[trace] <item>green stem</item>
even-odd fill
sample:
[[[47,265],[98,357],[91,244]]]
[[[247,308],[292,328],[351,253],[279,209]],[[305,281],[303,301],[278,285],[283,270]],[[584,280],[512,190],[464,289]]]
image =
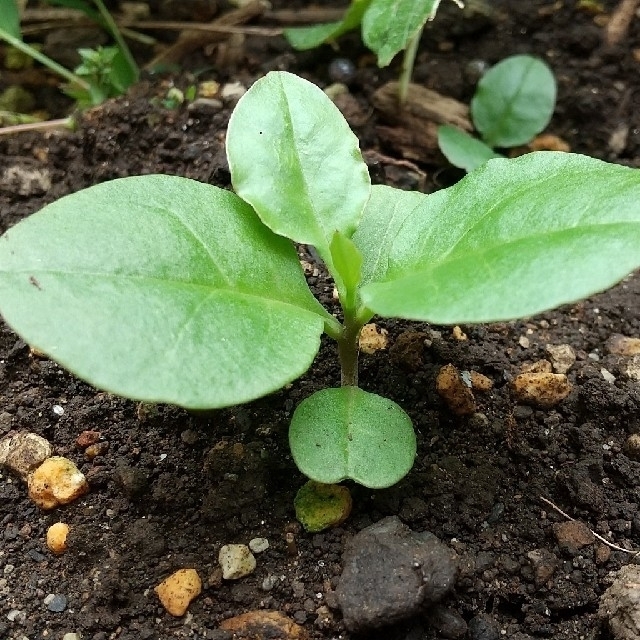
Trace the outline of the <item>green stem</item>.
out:
[[[357,320],[354,312],[345,311],[344,329],[341,336],[338,340],[338,347],[339,359],[341,367],[341,386],[358,386],[358,357],[359,347],[358,342],[360,333],[362,326]]]
[[[128,65],[134,74],[137,81],[139,74],[139,69],[137,64],[118,27],[113,18],[105,6],[102,0],[93,0],[109,32],[116,42]]]
[[[16,38],[0,27],[0,39],[4,40],[12,46],[19,50],[59,75],[71,83],[79,86],[88,92],[91,88],[89,84],[81,78],[73,73],[50,58],[41,53],[31,46]]]
[[[422,26],[409,41],[404,53],[401,72],[399,80],[399,93],[398,97],[400,106],[405,104],[409,85],[412,77],[414,65],[418,47],[423,30]]]

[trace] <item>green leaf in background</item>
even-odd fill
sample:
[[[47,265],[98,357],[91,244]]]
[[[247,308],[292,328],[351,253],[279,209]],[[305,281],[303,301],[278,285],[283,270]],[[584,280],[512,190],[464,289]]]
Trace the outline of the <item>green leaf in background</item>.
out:
[[[332,264],[329,246],[336,230],[348,237],[353,234],[370,193],[369,171],[360,154],[359,141],[336,106],[317,86],[292,74],[284,72],[271,72],[254,84],[238,103],[230,118],[227,136],[227,153],[234,189],[239,196],[252,205],[264,223],[275,232],[298,242],[314,245],[330,269]]]
[[[389,257],[394,240],[405,219],[409,216],[414,209],[422,205],[425,197],[423,193],[395,189],[384,185],[373,185],[370,197],[358,227],[352,239],[355,245],[361,253],[363,258],[361,281],[362,286],[372,281],[381,281],[385,279],[389,264]]]
[[[17,0],[0,0],[0,29],[17,39],[21,39],[20,16]]]
[[[424,197],[423,205],[415,208],[406,219],[391,249],[390,266],[382,281],[369,283],[360,292],[365,307],[381,315],[448,324],[487,322],[524,317],[585,297],[609,287],[640,266],[640,171],[579,155],[556,152],[535,152],[513,160],[493,159],[452,187]]]
[[[124,396],[149,401],[160,401],[193,408],[213,408],[241,403],[274,391],[306,371],[317,352],[325,320],[330,316],[308,291],[293,244],[267,230],[247,204],[228,191],[183,178],[153,175],[110,181],[62,198],[8,230],[0,242],[0,310],[6,321],[29,343],[93,385]]]
[[[469,173],[480,166],[490,159],[502,157],[481,141],[458,128],[450,125],[443,125],[438,128],[438,144],[440,149],[450,163],[455,166],[464,169]]]
[[[351,4],[345,13],[341,21],[305,27],[284,29],[284,35],[293,48],[300,50],[304,50],[314,48],[325,42],[332,41],[336,39],[343,34],[358,27],[361,22],[363,14],[371,2],[371,0],[352,0]]]
[[[525,55],[510,56],[493,67],[481,79],[471,103],[471,113],[475,127],[481,134],[484,141],[492,148],[511,147],[527,143],[547,126],[554,111],[556,96],[556,83],[552,72],[542,60]]]
[[[410,39],[418,33],[432,13],[436,0],[372,0],[362,19],[362,33],[364,44],[378,55],[378,65],[382,67],[387,66],[396,54],[405,48]]]
[[[364,391],[357,387],[343,387],[321,390],[301,402],[295,411],[290,426],[289,438],[292,454],[298,468],[311,479],[326,484],[332,484],[347,479],[351,479],[369,488],[383,488],[393,485],[406,475],[413,465],[416,452],[416,439],[410,418],[397,404],[388,399]]]

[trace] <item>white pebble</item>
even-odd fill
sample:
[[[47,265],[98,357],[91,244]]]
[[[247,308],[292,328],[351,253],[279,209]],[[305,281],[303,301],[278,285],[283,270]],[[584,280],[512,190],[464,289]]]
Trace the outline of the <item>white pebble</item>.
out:
[[[224,545],[220,550],[218,559],[223,572],[223,579],[238,579],[250,574],[255,570],[257,564],[255,558],[248,546],[241,544],[231,544],[229,545]]]
[[[262,538],[258,537],[260,538],[255,538],[249,541],[248,545],[250,549],[253,553],[261,553],[265,551],[269,548],[269,542],[266,538]]]

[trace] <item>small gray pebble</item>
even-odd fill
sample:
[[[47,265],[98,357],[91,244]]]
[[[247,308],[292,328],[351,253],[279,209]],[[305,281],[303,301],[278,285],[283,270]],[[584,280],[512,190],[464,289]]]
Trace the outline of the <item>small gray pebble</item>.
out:
[[[66,609],[67,605],[67,597],[61,594],[55,594],[52,598],[46,597],[45,601],[47,605],[47,609],[52,612],[62,612]]]
[[[334,82],[338,82],[348,84],[354,80],[356,75],[356,68],[354,63],[350,60],[346,58],[336,58],[329,64],[328,71],[330,79]]]

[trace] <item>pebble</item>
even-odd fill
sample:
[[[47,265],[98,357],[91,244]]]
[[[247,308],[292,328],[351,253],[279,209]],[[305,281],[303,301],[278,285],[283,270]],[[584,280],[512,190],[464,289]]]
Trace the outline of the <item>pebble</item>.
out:
[[[78,633],[72,632],[68,633],[65,633],[63,637],[62,636],[62,640],[81,640],[81,636]]]
[[[623,369],[624,374],[629,380],[640,381],[640,355],[635,355],[631,357],[626,365]]]
[[[542,548],[533,550],[527,553],[528,558],[534,571],[534,582],[536,587],[539,588],[548,582],[555,572],[559,565],[559,561],[554,554],[547,550]]]
[[[227,580],[233,580],[241,578],[251,574],[255,569],[257,565],[256,560],[251,551],[245,544],[230,544],[223,546],[220,550],[218,560],[223,572],[223,578]]]
[[[611,354],[630,357],[631,356],[640,355],[640,338],[629,337],[619,334],[612,334],[608,340],[606,347]]]
[[[40,508],[47,510],[72,502],[87,492],[89,487],[85,477],[71,460],[58,456],[53,456],[41,464],[28,478],[29,496]]]
[[[47,546],[54,554],[58,555],[63,553],[67,550],[67,546],[66,542],[69,531],[69,527],[66,523],[58,522],[49,527],[46,536],[46,542]]]
[[[553,525],[553,531],[560,548],[572,555],[576,555],[582,549],[587,546],[592,545],[595,541],[595,537],[586,525],[577,521],[566,521],[568,522],[557,523]]]
[[[350,59],[344,58],[335,58],[330,63],[328,67],[328,75],[332,82],[337,82],[347,84],[351,83],[355,79],[357,71],[355,64]]]
[[[164,608],[172,615],[178,617],[183,616],[186,612],[191,601],[201,593],[202,587],[201,580],[196,570],[191,568],[187,568],[178,570],[169,576],[154,589],[160,600]]]
[[[337,603],[342,611],[345,625],[349,631],[356,633],[377,628],[410,618],[418,613],[423,607],[436,603],[454,587],[457,570],[451,550],[431,533],[415,533],[394,516],[384,519],[362,530],[347,543],[343,556],[343,572],[335,592]]]
[[[64,611],[67,607],[67,596],[60,594],[50,594],[44,598],[44,603],[49,611],[59,613]]]
[[[574,350],[570,345],[566,344],[555,345],[547,344],[546,346],[546,350],[550,357],[554,372],[560,374],[566,374],[576,361],[576,355]]]
[[[245,94],[247,90],[246,87],[239,82],[232,82],[224,85],[221,90],[220,95],[224,102],[232,102],[236,101]]]
[[[466,384],[457,368],[453,364],[449,364],[442,367],[439,372],[436,379],[436,390],[446,403],[451,411],[456,415],[460,416],[473,414],[476,410],[476,405],[474,396],[470,387]]]
[[[238,640],[246,640],[260,638],[277,638],[281,640],[307,640],[309,636],[305,629],[279,611],[261,610],[247,612],[224,621],[219,625],[220,629],[231,631]]]
[[[12,609],[6,615],[7,619],[11,622],[24,622],[26,619],[26,612],[16,609]]]
[[[268,539],[264,538],[255,538],[249,541],[248,545],[251,551],[258,554],[266,551],[269,547],[269,543]]]
[[[486,614],[481,613],[470,620],[468,624],[469,640],[499,640],[501,636],[499,627],[495,620]]]
[[[630,458],[634,460],[640,460],[640,434],[634,433],[629,436],[626,441],[624,445],[624,451],[626,455]]]
[[[369,355],[381,350],[386,349],[388,344],[388,332],[385,328],[380,328],[374,323],[370,323],[363,326],[359,338],[359,349],[364,353]]]
[[[604,621],[612,635],[613,640],[637,640],[640,636],[640,566],[631,564],[625,566],[617,572],[616,577],[611,586],[606,590],[601,599],[598,612],[599,617]]]
[[[563,399],[567,397],[571,391],[572,387],[566,376],[562,374],[543,372],[530,372],[520,374],[513,379],[512,388],[517,400],[526,404],[530,404],[542,408],[550,408],[560,403]]]
[[[39,467],[53,452],[51,444],[45,439],[34,433],[23,431],[13,435],[0,439],[0,466],[5,466],[26,481],[30,473]]]
[[[429,613],[427,617],[429,624],[437,630],[442,638],[450,640],[456,640],[462,638],[467,634],[468,628],[467,624],[458,611],[447,607],[436,605]]]
[[[96,444],[99,440],[101,435],[100,432],[93,430],[85,430],[79,434],[76,440],[76,446],[82,449],[85,449],[90,446]]]

